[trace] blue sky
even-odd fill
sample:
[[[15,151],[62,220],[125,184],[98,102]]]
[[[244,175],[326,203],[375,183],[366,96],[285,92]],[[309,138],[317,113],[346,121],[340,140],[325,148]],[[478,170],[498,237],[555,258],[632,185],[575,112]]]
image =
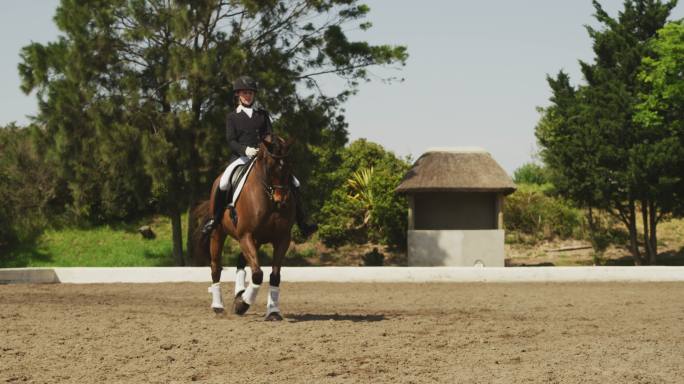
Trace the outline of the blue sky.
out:
[[[487,149],[509,174],[521,165],[532,160],[537,150],[534,129],[539,117],[535,107],[548,105],[549,91],[545,77],[562,69],[569,73],[574,83],[582,82],[577,59],[592,60],[591,42],[583,25],[594,25],[591,0],[450,1],[442,0],[410,1],[402,0],[364,1],[371,9],[369,19],[374,25],[369,31],[349,30],[350,37],[378,44],[382,43],[407,45],[410,56],[406,66],[399,71],[379,68],[371,70],[376,79],[389,76],[404,77],[405,81],[389,85],[377,80],[361,85],[360,92],[346,103],[346,113],[351,139],[363,137],[381,144],[401,156],[412,155],[415,159],[429,147],[479,146]],[[33,41],[44,42],[55,40],[58,34],[52,19],[58,0],[5,0],[0,18],[0,52],[0,125],[15,121],[21,124],[28,122],[27,116],[36,113],[36,97],[24,95],[19,89],[19,79],[16,68],[21,47]],[[602,0],[603,7],[614,16],[622,6],[622,0]],[[684,6],[678,4],[670,19],[684,18]],[[329,79],[324,85],[332,91],[338,83]]]

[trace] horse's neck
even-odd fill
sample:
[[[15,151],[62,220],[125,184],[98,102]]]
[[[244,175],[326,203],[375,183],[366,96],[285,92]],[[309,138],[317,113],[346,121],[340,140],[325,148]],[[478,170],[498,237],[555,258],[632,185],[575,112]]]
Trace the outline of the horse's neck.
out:
[[[255,159],[251,172],[247,175],[247,179],[245,182],[245,187],[253,193],[258,196],[265,201],[268,200],[268,197],[265,189],[264,182],[266,182],[266,175],[264,171],[264,165],[262,164],[260,159]]]

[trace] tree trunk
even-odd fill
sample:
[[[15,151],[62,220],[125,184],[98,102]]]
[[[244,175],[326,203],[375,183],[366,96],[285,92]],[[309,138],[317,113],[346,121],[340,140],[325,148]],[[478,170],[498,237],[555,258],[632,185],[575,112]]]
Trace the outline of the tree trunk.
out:
[[[635,265],[642,265],[642,261],[640,252],[638,246],[638,235],[636,225],[636,217],[635,204],[634,200],[630,200],[628,210],[628,227],[630,238],[630,248],[634,261]]]
[[[654,265],[657,264],[658,249],[657,244],[657,227],[658,221],[656,213],[656,206],[655,202],[651,201],[649,206],[650,232],[650,238],[651,244],[650,242],[653,257],[650,264]]]
[[[193,233],[196,229],[197,224],[195,214],[194,216],[193,208],[200,199],[199,186],[200,174],[199,176],[200,157],[196,146],[201,145],[197,141],[196,131],[202,128],[200,123],[201,113],[201,97],[197,96],[198,90],[192,90],[195,94],[192,100],[193,121],[191,129],[187,132],[189,142],[196,144],[190,147],[188,166],[188,183],[189,187],[188,194],[189,204],[188,211],[187,234],[187,263],[194,266],[207,265],[207,262],[203,260],[196,260],[197,255],[193,255],[194,247],[192,245]]]
[[[594,252],[593,259],[593,263],[595,266],[601,264],[601,256],[603,252],[602,246],[597,240],[597,228],[595,220],[593,214],[593,210],[590,205],[588,208],[588,220],[590,236],[592,247]]]
[[[183,252],[182,235],[181,218],[180,211],[175,210],[171,213],[172,231],[173,251],[175,266],[184,266]]]
[[[650,264],[653,258],[651,246],[649,236],[650,236],[649,223],[649,216],[648,212],[649,204],[647,200],[641,200],[641,207],[643,230],[643,238],[645,255],[644,258],[646,263]]]
[[[198,230],[197,225],[196,218],[193,211],[193,206],[192,201],[188,210],[187,233],[186,241],[187,247],[186,251],[188,264],[194,266],[198,266],[207,265],[207,263],[200,260],[196,260],[197,255],[195,255],[193,251],[195,247],[191,244],[194,238],[193,233]]]

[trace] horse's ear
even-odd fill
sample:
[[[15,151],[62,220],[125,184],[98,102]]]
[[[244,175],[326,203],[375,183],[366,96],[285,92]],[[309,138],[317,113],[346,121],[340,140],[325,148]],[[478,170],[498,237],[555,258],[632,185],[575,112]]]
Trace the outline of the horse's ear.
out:
[[[262,140],[265,143],[269,145],[273,143],[272,142],[273,138],[271,134],[267,134],[269,135],[264,136]]]

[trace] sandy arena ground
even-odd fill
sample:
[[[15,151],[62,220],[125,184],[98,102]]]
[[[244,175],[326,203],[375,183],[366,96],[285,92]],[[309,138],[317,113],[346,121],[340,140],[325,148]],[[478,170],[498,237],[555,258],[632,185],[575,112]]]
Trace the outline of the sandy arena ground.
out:
[[[684,284],[296,284],[283,282],[281,305],[286,319],[279,323],[263,322],[266,290],[260,291],[259,302],[243,318],[231,314],[217,318],[211,311],[207,284],[0,285],[0,383],[247,383],[599,383],[684,383]],[[232,285],[224,283],[224,292],[232,291]]]

